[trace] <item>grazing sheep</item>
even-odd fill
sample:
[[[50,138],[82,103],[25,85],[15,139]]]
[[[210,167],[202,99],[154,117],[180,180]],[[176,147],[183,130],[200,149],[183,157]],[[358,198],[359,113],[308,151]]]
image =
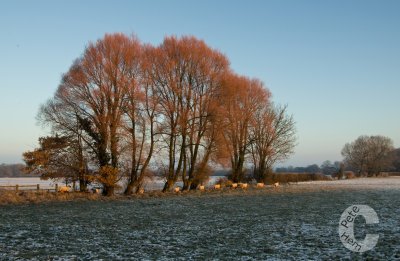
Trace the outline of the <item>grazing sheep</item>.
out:
[[[199,190],[204,190],[205,189],[204,185],[200,185],[202,186],[199,186]]]
[[[178,188],[177,186],[176,189],[175,187],[173,191],[175,192],[179,192],[180,190],[179,186]]]
[[[238,184],[237,183],[233,183],[232,186],[232,188],[237,188]]]
[[[257,183],[256,186],[259,187],[263,187],[264,185],[264,183]]]
[[[274,187],[278,187],[279,186],[279,182],[275,182],[277,183],[274,183]]]
[[[217,184],[218,185],[214,185],[214,189],[220,189],[221,187],[221,185]]]
[[[59,191],[62,192],[69,192],[71,186],[63,186],[59,188]]]
[[[144,193],[144,189],[139,189],[137,192],[137,194],[143,194]]]
[[[99,188],[93,188],[91,189],[92,193],[96,194],[99,193]]]
[[[248,184],[246,183],[242,183],[241,182],[240,187],[244,189],[247,188]]]

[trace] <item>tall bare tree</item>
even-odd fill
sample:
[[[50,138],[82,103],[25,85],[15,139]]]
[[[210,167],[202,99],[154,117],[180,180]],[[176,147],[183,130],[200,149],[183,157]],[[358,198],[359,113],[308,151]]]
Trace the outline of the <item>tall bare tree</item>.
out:
[[[265,106],[263,107],[254,114],[254,123],[251,128],[250,141],[251,153],[254,165],[254,178],[259,182],[263,182],[272,171],[273,163],[287,159],[293,152],[296,140],[295,133],[295,124],[292,116],[287,115],[287,106],[273,106],[269,104],[265,104]]]
[[[212,49],[203,42],[194,38],[186,39],[186,45],[192,50],[187,58],[189,66],[186,77],[189,90],[186,100],[186,105],[188,112],[188,116],[186,126],[181,126],[187,129],[187,144],[185,150],[187,150],[187,176],[184,170],[182,174],[183,189],[187,190],[191,187],[195,189],[194,180],[200,180],[200,175],[203,175],[212,152],[215,145],[215,141],[216,129],[215,131],[218,103],[218,93],[221,86],[221,80],[225,73],[228,67],[228,61],[226,57],[218,51]]]
[[[140,61],[137,65],[137,70],[132,77],[133,81],[127,93],[126,98],[128,101],[125,111],[126,118],[124,128],[128,134],[128,145],[131,156],[131,160],[130,169],[128,177],[128,184],[125,190],[125,194],[131,194],[133,190],[139,191],[148,172],[147,169],[152,158],[156,141],[156,134],[159,120],[159,98],[155,92],[154,82],[150,72],[152,65],[152,46],[146,46],[142,48],[142,53]]]
[[[138,52],[139,41],[134,36],[128,37],[122,34],[106,34],[104,38],[99,40],[95,43],[90,43],[81,57],[77,59],[63,78],[54,98],[55,103],[61,108],[69,112],[73,119],[79,122],[79,129],[83,131],[82,139],[95,155],[96,163],[99,170],[106,166],[110,166],[116,170],[118,170],[120,149],[119,143],[121,139],[121,129],[124,112],[128,102],[126,96],[134,81]],[[114,194],[115,183],[103,183],[103,191],[106,196]],[[115,175],[118,171],[112,171],[107,167],[107,171],[103,171],[103,175]],[[103,178],[102,180],[112,181],[117,179],[111,178]]]
[[[222,76],[228,65],[226,57],[219,52],[208,47],[204,42],[193,37],[184,37],[179,39],[175,37],[167,37],[159,47],[153,49],[153,60],[150,72],[154,81],[154,85],[160,102],[161,112],[163,116],[162,127],[162,138],[168,151],[168,166],[165,185],[162,191],[169,191],[181,175],[183,180],[185,189],[189,188],[194,178],[194,174],[204,137],[211,123],[213,101],[212,98],[215,93]]]
[[[251,128],[255,123],[255,114],[263,107],[269,104],[270,93],[267,89],[263,88],[263,83],[257,79],[251,79],[231,73],[228,73],[223,82],[220,116],[222,119],[224,143],[226,151],[229,152],[232,169],[230,177],[235,183],[243,180],[245,175],[243,169],[245,161],[245,157],[250,152],[251,138]]]

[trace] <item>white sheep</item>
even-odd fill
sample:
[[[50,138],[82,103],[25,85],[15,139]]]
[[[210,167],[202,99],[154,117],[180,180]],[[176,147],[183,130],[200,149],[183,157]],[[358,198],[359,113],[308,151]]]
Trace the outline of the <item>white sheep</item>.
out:
[[[176,189],[175,187],[173,191],[175,192],[179,192],[180,190],[179,186],[178,188],[177,186]]]
[[[247,188],[248,184],[246,183],[242,183],[241,182],[240,187],[244,189]]]
[[[237,188],[238,184],[236,183],[234,183],[230,186],[232,186],[232,188]]]
[[[69,192],[71,186],[63,186],[59,188],[59,191],[62,192]]]
[[[277,183],[274,183],[274,187],[278,187],[279,186],[279,182],[275,182]]]
[[[205,189],[204,185],[200,185],[199,188],[199,190],[204,190]]]
[[[256,187],[263,187],[264,185],[264,183],[258,183],[257,182]]]
[[[220,189],[221,187],[221,185],[220,184],[216,184],[215,186],[214,184],[214,189]]]

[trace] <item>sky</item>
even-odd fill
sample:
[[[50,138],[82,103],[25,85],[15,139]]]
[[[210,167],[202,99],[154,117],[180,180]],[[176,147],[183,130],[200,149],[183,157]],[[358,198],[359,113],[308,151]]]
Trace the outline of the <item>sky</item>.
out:
[[[272,93],[275,104],[288,104],[288,111],[296,120],[297,142],[294,155],[278,166],[305,166],[316,163],[320,164],[325,160],[342,160],[341,151],[345,143],[353,141],[361,135],[383,135],[392,139],[395,147],[400,147],[400,111],[399,107],[400,87],[400,1],[337,0],[333,1],[247,0],[175,1],[171,0],[155,1],[100,1],[96,0],[76,1],[0,1],[0,163],[22,163],[22,152],[36,148],[38,137],[48,135],[48,130],[37,124],[36,117],[40,105],[52,97],[61,79],[62,74],[67,72],[73,61],[81,55],[88,43],[103,37],[105,33],[121,32],[128,34],[134,33],[143,43],[160,44],[165,36],[176,35],[192,35],[203,40],[210,46],[223,52],[230,59],[232,69],[239,74],[261,79]]]

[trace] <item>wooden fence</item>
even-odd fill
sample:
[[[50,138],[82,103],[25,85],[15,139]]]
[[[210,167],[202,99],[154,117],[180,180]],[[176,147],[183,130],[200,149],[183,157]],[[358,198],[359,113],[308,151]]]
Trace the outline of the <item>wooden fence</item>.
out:
[[[49,192],[51,191],[58,192],[58,183],[57,185],[56,183],[54,188],[41,189],[40,186],[40,184],[35,184],[37,185],[12,185],[0,186],[0,190],[2,188],[14,188],[16,192],[18,192],[22,190],[27,190],[23,188],[37,188],[35,189],[29,189],[29,191],[44,192]]]

